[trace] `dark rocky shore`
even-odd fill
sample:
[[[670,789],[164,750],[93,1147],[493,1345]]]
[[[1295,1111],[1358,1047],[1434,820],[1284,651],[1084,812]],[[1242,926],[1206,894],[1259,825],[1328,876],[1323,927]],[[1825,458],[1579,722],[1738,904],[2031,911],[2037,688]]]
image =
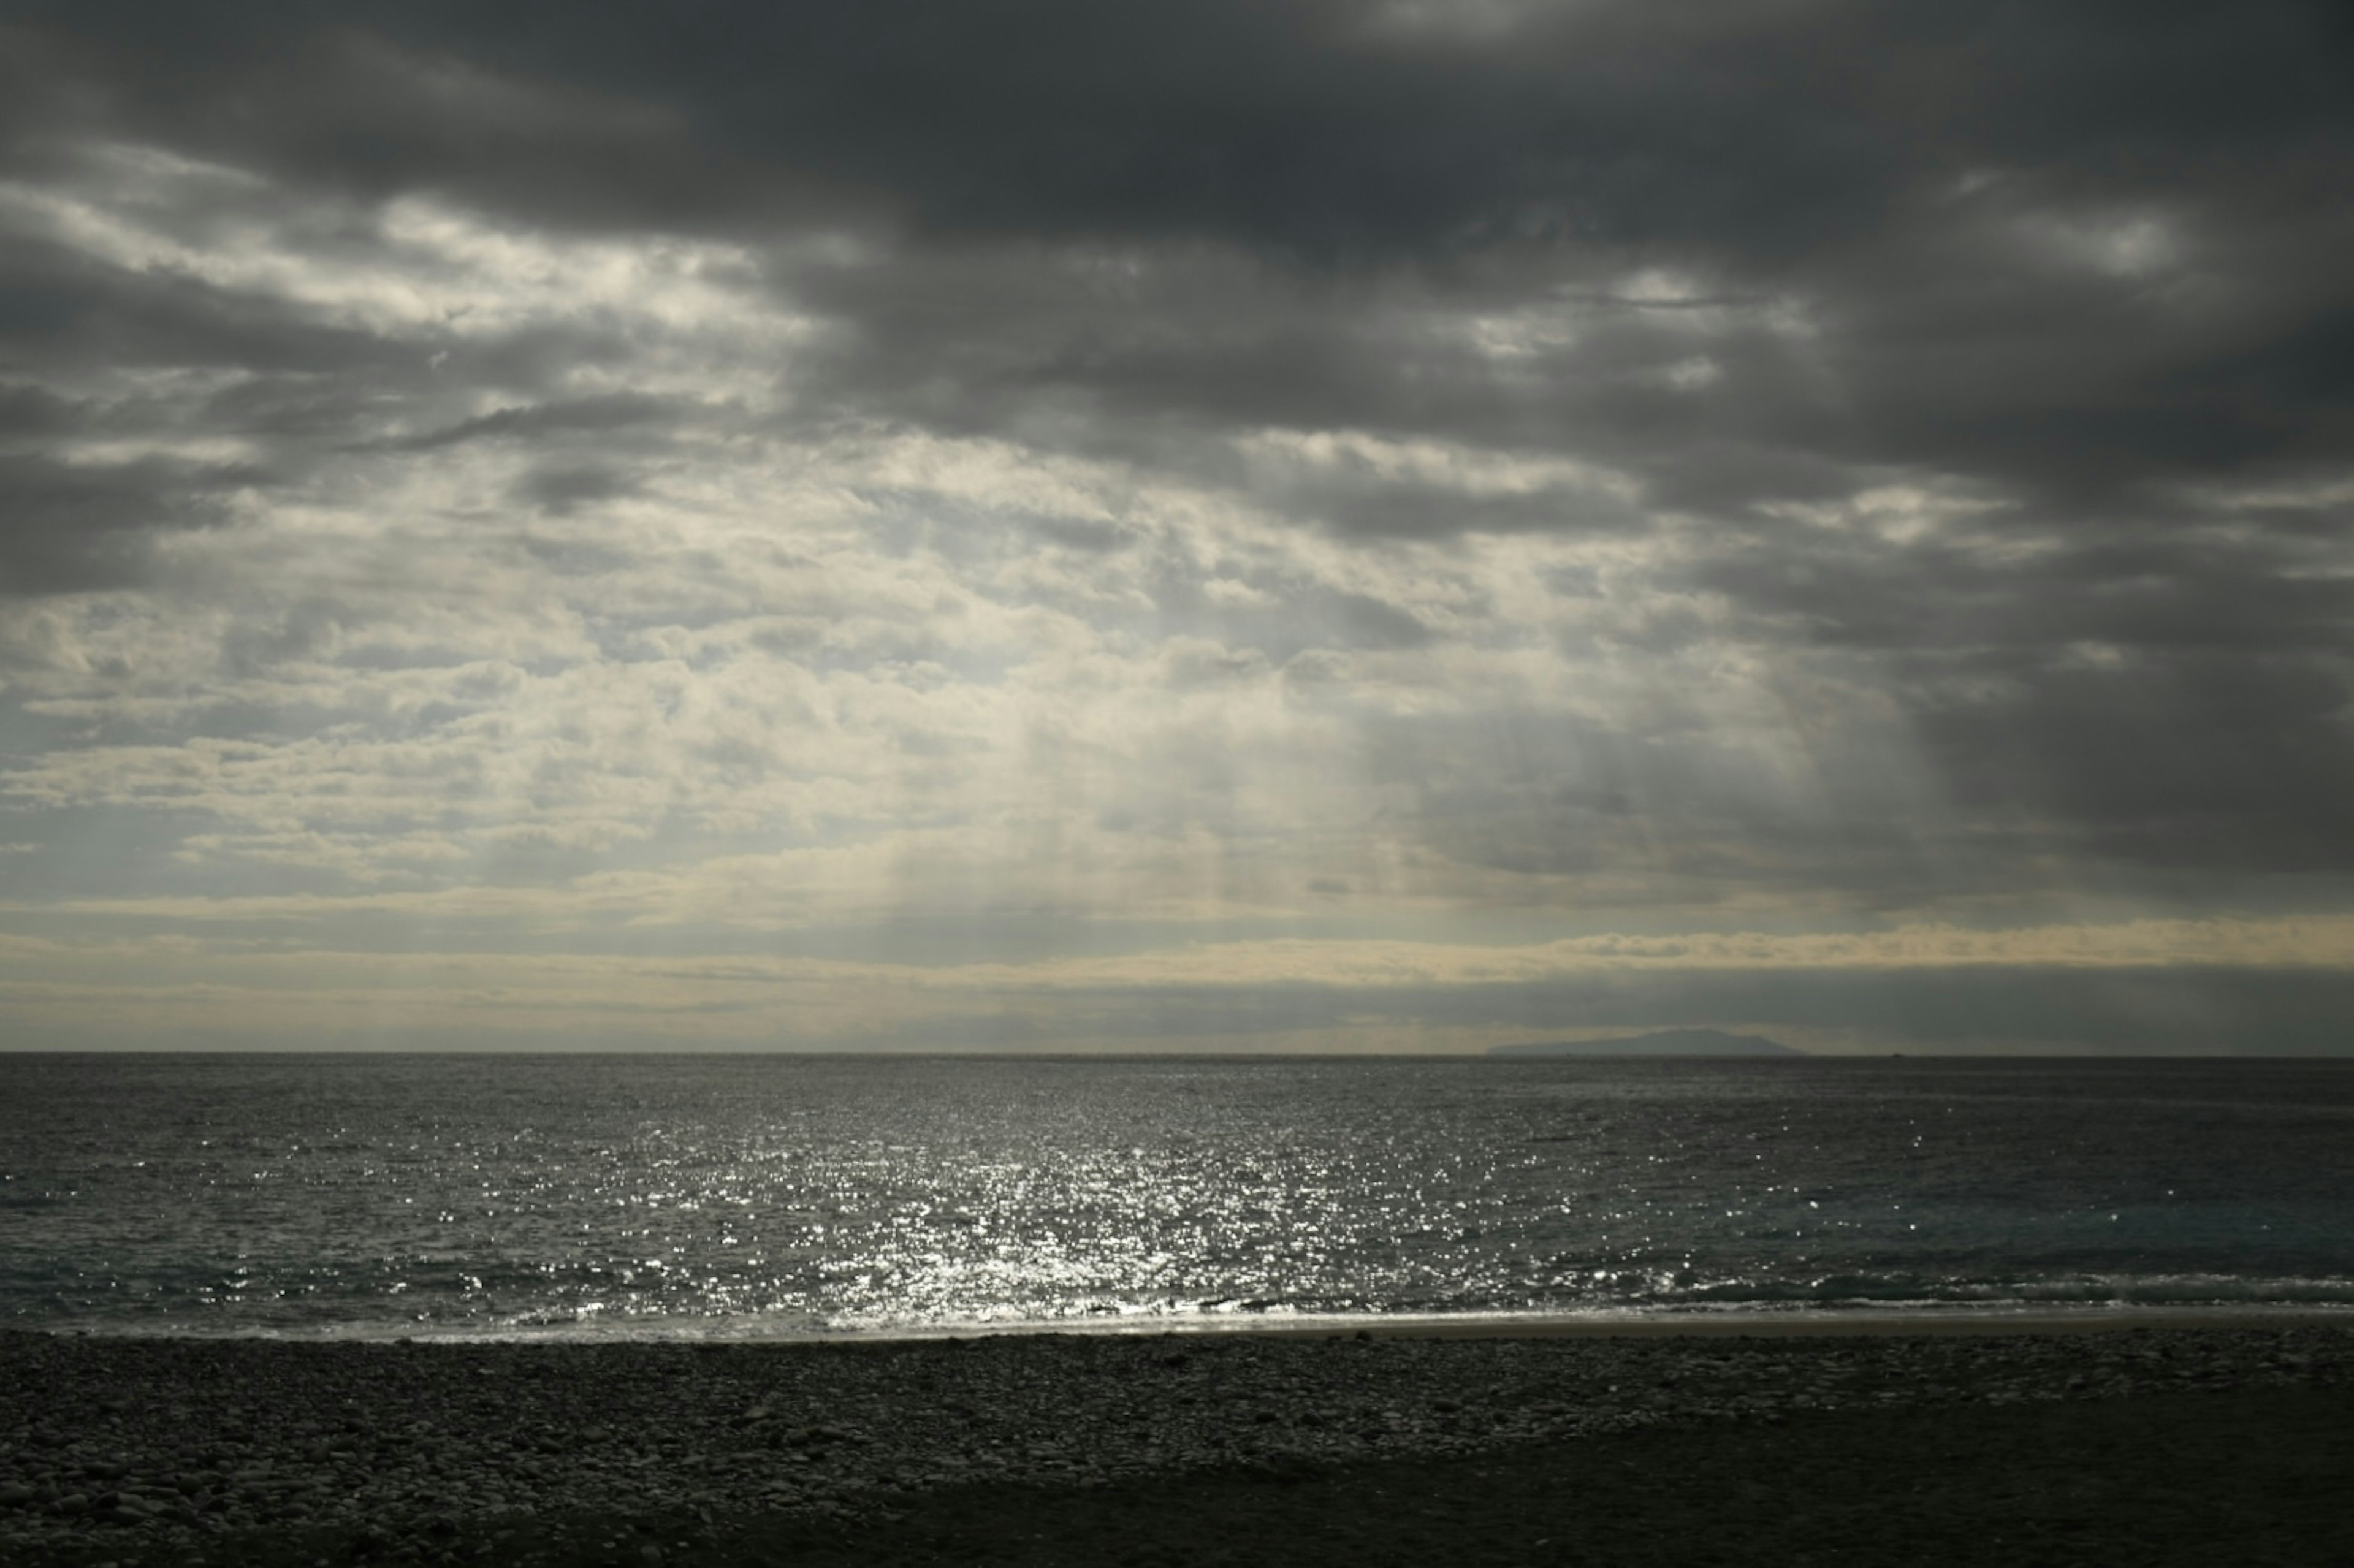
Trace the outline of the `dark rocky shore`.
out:
[[[753,1552],[742,1542],[790,1535],[796,1551],[970,1500],[1323,1480],[1382,1468],[1488,1476],[1490,1457],[1514,1462],[1659,1434],[1772,1435],[1945,1411],[1947,1434],[1966,1414],[2115,1404],[2170,1412],[2195,1395],[2341,1399],[2354,1369],[2354,1330],[2329,1326],[1983,1336],[1422,1338],[1287,1335],[1016,1337],[884,1344],[307,1343],[0,1335],[0,1562],[679,1561]],[[899,1561],[876,1547],[843,1560]]]

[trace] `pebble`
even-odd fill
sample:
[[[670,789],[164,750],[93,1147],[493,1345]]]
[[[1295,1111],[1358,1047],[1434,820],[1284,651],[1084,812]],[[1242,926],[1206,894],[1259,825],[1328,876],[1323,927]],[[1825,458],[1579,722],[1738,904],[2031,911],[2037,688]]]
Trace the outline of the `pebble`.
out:
[[[2277,1329],[2165,1329],[2089,1334],[1821,1338],[1379,1339],[1363,1335],[1013,1336],[961,1341],[769,1343],[702,1348],[651,1343],[303,1343],[0,1334],[0,1562],[89,1539],[159,1557],[189,1556],[243,1530],[341,1526],[372,1556],[437,1558],[461,1532],[535,1516],[582,1512],[705,1518],[755,1509],[843,1520],[875,1513],[929,1488],[1024,1478],[1088,1486],[1141,1473],[1242,1465],[1264,1470],[1379,1456],[1448,1456],[1671,1422],[1782,1422],[1787,1412],[2116,1397],[2144,1391],[2334,1384],[2354,1368],[2354,1328],[2305,1325]],[[659,1564],[663,1549],[645,1542],[624,1556]]]

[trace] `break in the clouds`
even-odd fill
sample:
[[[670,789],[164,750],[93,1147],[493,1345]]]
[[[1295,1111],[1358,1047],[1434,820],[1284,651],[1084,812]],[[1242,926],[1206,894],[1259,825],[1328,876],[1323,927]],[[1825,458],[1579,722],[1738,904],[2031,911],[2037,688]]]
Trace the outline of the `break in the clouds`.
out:
[[[1422,0],[1186,4],[163,5],[13,5],[0,48],[0,1005],[11,1044],[1456,1049],[1664,1024],[1732,1027],[1819,1049],[2339,1050],[2354,1036],[2354,31],[2340,5]]]

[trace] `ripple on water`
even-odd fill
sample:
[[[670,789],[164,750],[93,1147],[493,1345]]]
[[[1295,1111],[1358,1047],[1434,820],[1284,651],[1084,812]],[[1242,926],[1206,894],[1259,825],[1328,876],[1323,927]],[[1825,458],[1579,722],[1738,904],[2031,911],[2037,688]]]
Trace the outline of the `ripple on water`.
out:
[[[577,1331],[1112,1322],[1341,1314],[2075,1302],[2345,1302],[2354,1298],[2354,1161],[2346,1154],[2354,1079],[2346,1064],[2120,1065],[1776,1063],[1055,1061],[756,1058],[13,1058],[0,1104],[0,1311],[18,1321],[306,1332],[369,1330]]]

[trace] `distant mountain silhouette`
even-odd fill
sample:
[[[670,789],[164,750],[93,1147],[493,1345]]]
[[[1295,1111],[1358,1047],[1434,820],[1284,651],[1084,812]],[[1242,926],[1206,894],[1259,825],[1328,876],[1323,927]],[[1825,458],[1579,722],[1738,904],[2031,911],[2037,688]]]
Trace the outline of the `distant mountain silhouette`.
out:
[[[1700,1028],[1662,1031],[1638,1036],[1585,1041],[1523,1044],[1490,1047],[1490,1056],[1589,1056],[1596,1055],[1798,1057],[1807,1054],[1763,1037],[1734,1034],[1712,1029]]]

